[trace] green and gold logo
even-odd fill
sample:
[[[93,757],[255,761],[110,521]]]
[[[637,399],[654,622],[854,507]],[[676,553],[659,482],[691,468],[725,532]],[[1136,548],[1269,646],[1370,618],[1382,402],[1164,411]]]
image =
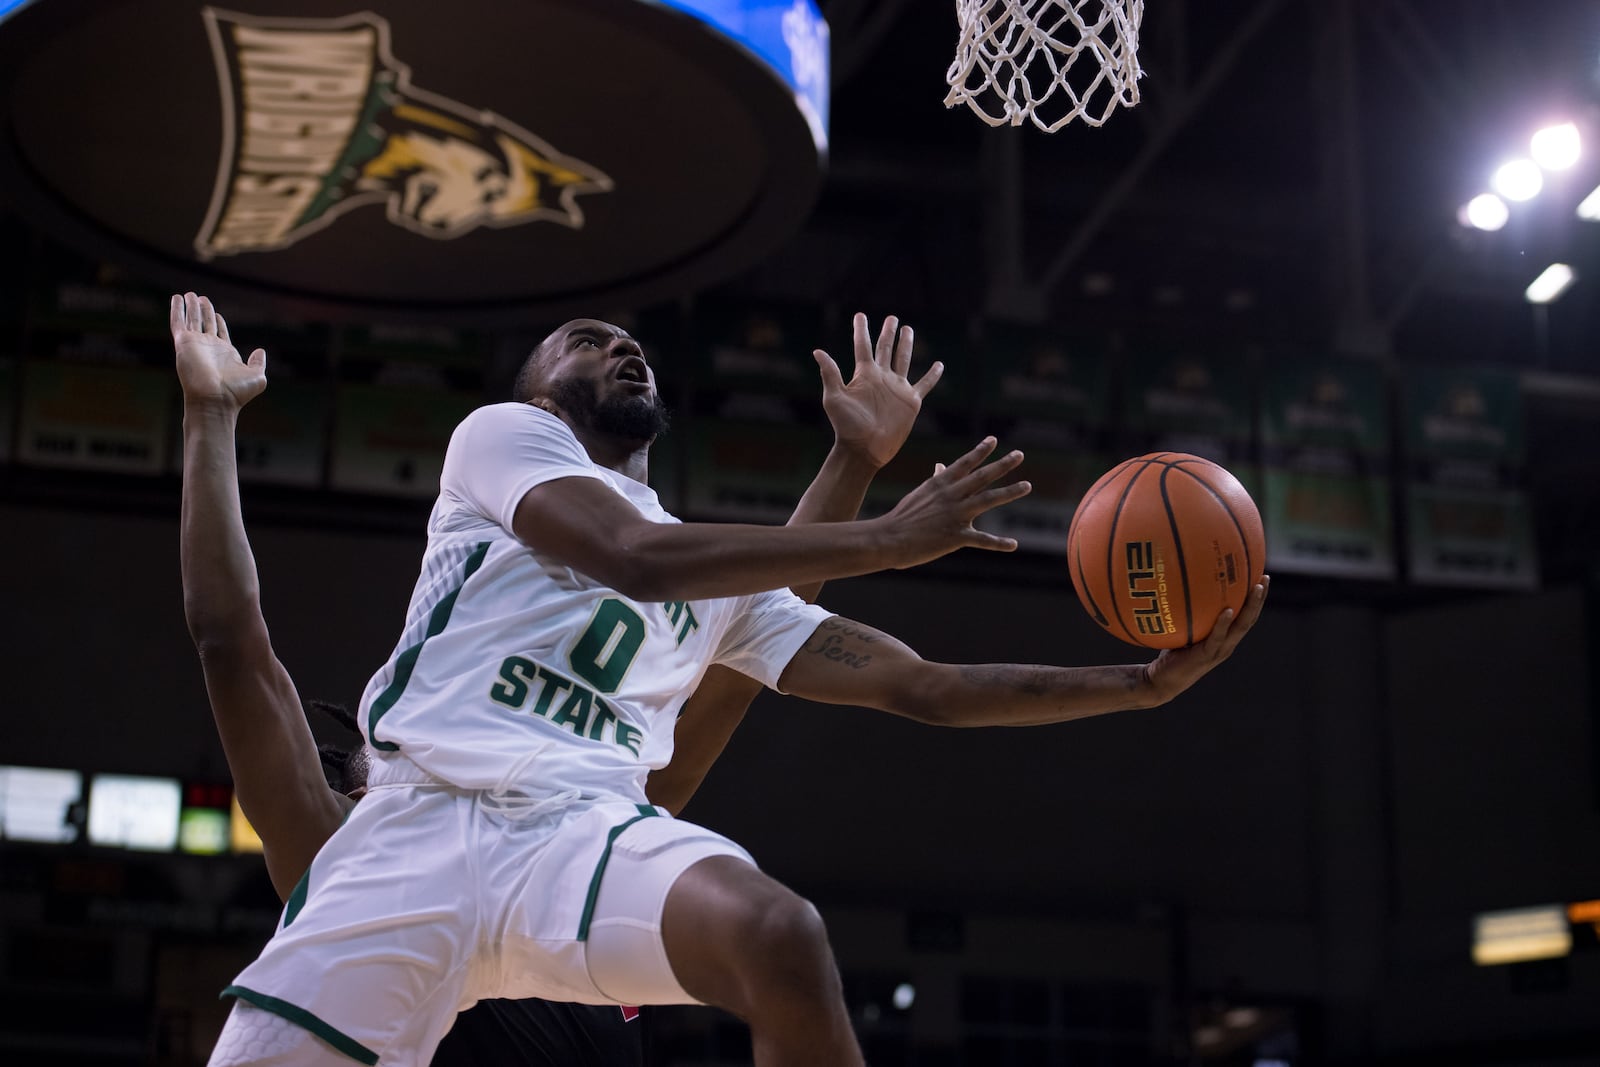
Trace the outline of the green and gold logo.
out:
[[[202,11],[220,81],[224,131],[218,175],[208,214],[194,245],[201,258],[286,248],[363,204],[383,204],[390,222],[428,237],[451,240],[480,227],[505,227],[543,220],[581,229],[584,219],[578,196],[611,191],[612,180],[591,164],[560,152],[542,139],[488,111],[478,111],[412,86],[410,69],[392,58],[388,22],[368,11],[332,19],[259,18],[208,7]]]

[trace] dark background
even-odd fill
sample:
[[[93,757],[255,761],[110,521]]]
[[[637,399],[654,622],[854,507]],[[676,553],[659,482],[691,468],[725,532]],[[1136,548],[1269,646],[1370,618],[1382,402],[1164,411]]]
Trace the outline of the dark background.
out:
[[[1277,575],[1269,615],[1231,662],[1172,706],[1055,728],[940,732],[869,714],[763,696],[687,814],[745,843],[768,870],[815,899],[828,919],[858,1023],[875,1064],[1405,1063],[1600,1063],[1600,952],[1504,969],[1471,965],[1471,919],[1478,911],[1600,897],[1596,711],[1600,382],[1596,369],[1600,227],[1572,219],[1572,204],[1600,180],[1594,152],[1496,235],[1462,232],[1454,212],[1545,115],[1559,111],[1594,125],[1600,8],[1589,2],[1153,3],[1145,21],[1145,101],[1099,130],[995,131],[939,105],[954,29],[947,4],[834,0],[834,140],[831,172],[812,218],[761,266],[668,310],[781,299],[821,308],[825,344],[842,354],[849,311],[1001,320],[1011,314],[1122,344],[1188,342],[1260,353],[1349,352],[1392,371],[1414,363],[1508,369],[1521,382],[1542,588],[1511,595]],[[180,606],[175,479],[60,473],[0,464],[0,762],[225,780]],[[5,846],[0,861],[0,1060],[37,1064],[202,1062],[220,1013],[212,997],[270,930],[276,904],[257,861]],[[350,702],[391,647],[420,556],[425,502],[247,486],[246,507],[277,650],[306,695]],[[893,632],[933,659],[1085,663],[1129,658],[1082,614],[1059,557],[1029,552],[1005,559],[972,557],[829,586],[823,604]],[[145,280],[64,250],[9,209],[2,219],[4,283],[13,295],[73,282],[138,288]],[[650,1026],[661,1063],[739,1062],[749,1055],[737,1027],[709,1012],[660,1012]],[[494,400],[536,328],[492,333],[483,367],[451,383]],[[1544,313],[1523,302],[1522,287],[1555,258],[1575,264],[1580,284]],[[3,355],[41,357],[25,301],[15,301]],[[656,362],[668,388],[689,354],[663,344]],[[894,1009],[888,992],[905,980],[918,990],[910,1011]],[[135,350],[160,366],[162,323]]]

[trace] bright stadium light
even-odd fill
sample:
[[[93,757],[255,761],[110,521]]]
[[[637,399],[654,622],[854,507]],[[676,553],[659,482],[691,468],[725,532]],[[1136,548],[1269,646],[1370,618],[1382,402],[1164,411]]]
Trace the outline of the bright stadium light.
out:
[[[1526,300],[1536,304],[1548,304],[1558,298],[1575,280],[1575,274],[1569,265],[1556,263],[1546,268],[1525,290]]]
[[[1577,162],[1580,152],[1580,134],[1575,124],[1569,122],[1540,129],[1531,138],[1531,150],[1535,163],[1547,170],[1566,170]]]
[[[1504,163],[1494,173],[1491,184],[1500,195],[1512,201],[1526,201],[1539,194],[1543,184],[1542,175],[1537,165],[1525,158]]]
[[[1492,193],[1484,193],[1475,197],[1461,208],[1458,218],[1462,225],[1486,231],[1497,231],[1505,226],[1509,218],[1509,208],[1500,197]]]
[[[1580,202],[1576,210],[1578,218],[1592,221],[1600,221],[1600,187],[1598,187]]]

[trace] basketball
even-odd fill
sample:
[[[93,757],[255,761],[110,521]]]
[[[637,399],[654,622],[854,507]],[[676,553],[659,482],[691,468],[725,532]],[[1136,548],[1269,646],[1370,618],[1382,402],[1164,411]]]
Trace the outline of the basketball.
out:
[[[1265,564],[1265,540],[1259,512],[1248,493],[1230,472],[1209,460],[1183,453],[1158,452],[1125,461],[1106,473],[1088,490],[1073,517],[1068,536],[1069,569],[1077,594],[1090,615],[1114,637],[1150,649],[1180,648],[1205,639],[1223,608],[1241,610],[1252,587],[1263,578]]]

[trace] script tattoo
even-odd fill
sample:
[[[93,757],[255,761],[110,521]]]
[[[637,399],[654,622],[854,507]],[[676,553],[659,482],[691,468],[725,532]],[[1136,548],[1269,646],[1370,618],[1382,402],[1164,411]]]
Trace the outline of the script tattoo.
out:
[[[881,635],[867,629],[834,617],[822,622],[805,647],[804,651],[854,669],[863,669],[872,662],[872,655],[847,646],[846,639],[863,644],[871,644],[880,640]]]

